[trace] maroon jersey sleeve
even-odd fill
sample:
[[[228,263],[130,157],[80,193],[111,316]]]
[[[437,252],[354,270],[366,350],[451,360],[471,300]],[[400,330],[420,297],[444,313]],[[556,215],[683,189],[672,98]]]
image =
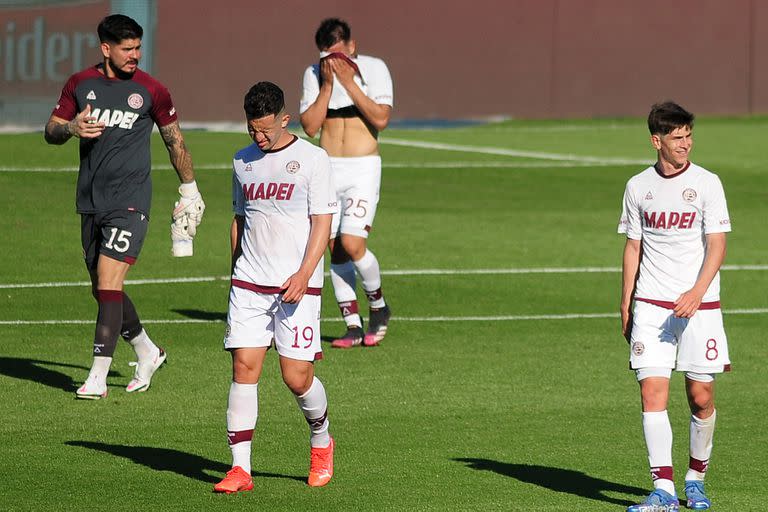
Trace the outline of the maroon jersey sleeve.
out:
[[[150,114],[158,127],[166,126],[178,120],[177,119],[176,110],[173,104],[169,91],[163,86],[156,82],[155,85],[151,90],[153,97],[152,106]]]
[[[61,94],[59,99],[51,114],[64,120],[71,121],[78,114],[75,93],[76,83],[78,82],[77,75],[74,75],[69,78],[61,92]]]

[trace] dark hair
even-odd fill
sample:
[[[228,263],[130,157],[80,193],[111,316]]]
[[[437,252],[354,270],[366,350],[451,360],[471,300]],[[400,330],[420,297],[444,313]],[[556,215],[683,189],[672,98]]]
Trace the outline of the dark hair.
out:
[[[340,41],[349,41],[351,37],[351,31],[349,25],[344,21],[338,18],[328,18],[323,20],[316,32],[315,36],[315,40],[318,50],[322,51],[332,46]]]
[[[126,39],[141,39],[143,36],[143,29],[136,21],[129,17],[121,14],[114,14],[104,18],[98,25],[97,30],[100,42],[117,44]]]
[[[284,93],[278,86],[271,82],[261,81],[252,86],[245,96],[244,101],[244,108],[247,119],[257,119],[271,115],[279,115],[283,110],[285,105],[284,100]]]
[[[693,128],[695,116],[673,101],[666,101],[661,103],[656,103],[652,107],[648,117],[648,126],[649,130],[652,135],[666,135],[678,128],[685,127]]]

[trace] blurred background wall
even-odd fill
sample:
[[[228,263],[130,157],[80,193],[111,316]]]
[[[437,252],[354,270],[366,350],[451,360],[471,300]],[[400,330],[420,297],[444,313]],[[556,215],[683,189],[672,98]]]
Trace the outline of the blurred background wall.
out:
[[[101,60],[95,30],[99,19],[112,12],[123,12],[135,18],[145,27],[143,67],[169,87],[183,122],[241,121],[243,93],[258,80],[271,80],[284,88],[289,111],[296,116],[304,67],[317,60],[313,31],[324,17],[337,16],[349,21],[360,52],[380,57],[388,63],[395,85],[395,118],[402,120],[431,119],[471,119],[495,117],[554,118],[644,115],[652,102],[670,97],[699,114],[747,114],[768,112],[768,69],[762,65],[768,56],[768,3],[755,0],[643,0],[474,0],[470,3],[450,0],[390,0],[386,2],[284,0],[279,2],[179,0],[0,0],[0,124],[43,126],[68,75]]]

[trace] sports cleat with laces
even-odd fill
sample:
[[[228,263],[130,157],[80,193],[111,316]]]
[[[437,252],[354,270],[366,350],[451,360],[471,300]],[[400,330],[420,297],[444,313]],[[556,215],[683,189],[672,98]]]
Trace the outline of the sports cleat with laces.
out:
[[[89,376],[80,388],[77,389],[76,394],[76,398],[81,399],[97,400],[106,397],[108,393],[106,382],[99,382],[99,379],[93,377]]]
[[[332,348],[350,348],[361,345],[363,342],[364,335],[362,327],[358,326],[348,326],[347,331],[341,338],[333,340],[331,344]]]
[[[152,377],[159,367],[163,365],[166,360],[167,356],[166,352],[160,347],[159,352],[155,357],[148,361],[131,362],[130,365],[136,367],[133,379],[129,383],[126,388],[127,393],[138,392],[145,392],[150,386]]]
[[[711,508],[711,502],[707,497],[705,493],[703,481],[685,481],[685,493],[687,501],[687,508],[694,510],[706,510]]]
[[[329,446],[325,448],[311,448],[311,460],[309,476],[307,482],[309,486],[316,487],[320,487],[326,485],[331,479],[333,475],[333,459],[335,443],[332,437]]]
[[[384,307],[374,310],[370,310],[369,317],[369,324],[368,329],[363,341],[365,346],[376,346],[384,337],[387,330],[387,326],[391,316],[391,311],[389,307],[385,305]]]
[[[250,474],[245,472],[241,466],[236,466],[227,472],[225,478],[214,486],[214,492],[225,493],[229,494],[244,491],[251,491],[254,487],[252,478]]]
[[[655,489],[643,502],[629,507],[627,508],[627,512],[675,512],[679,511],[679,503],[678,498],[661,489]]]

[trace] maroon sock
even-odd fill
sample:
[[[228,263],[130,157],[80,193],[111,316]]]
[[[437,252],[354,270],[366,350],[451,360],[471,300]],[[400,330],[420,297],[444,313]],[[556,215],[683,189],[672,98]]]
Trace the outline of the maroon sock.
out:
[[[115,351],[116,346],[122,320],[123,300],[123,292],[119,290],[98,290],[98,303],[99,307],[93,346],[93,355],[103,357],[112,357]]]

